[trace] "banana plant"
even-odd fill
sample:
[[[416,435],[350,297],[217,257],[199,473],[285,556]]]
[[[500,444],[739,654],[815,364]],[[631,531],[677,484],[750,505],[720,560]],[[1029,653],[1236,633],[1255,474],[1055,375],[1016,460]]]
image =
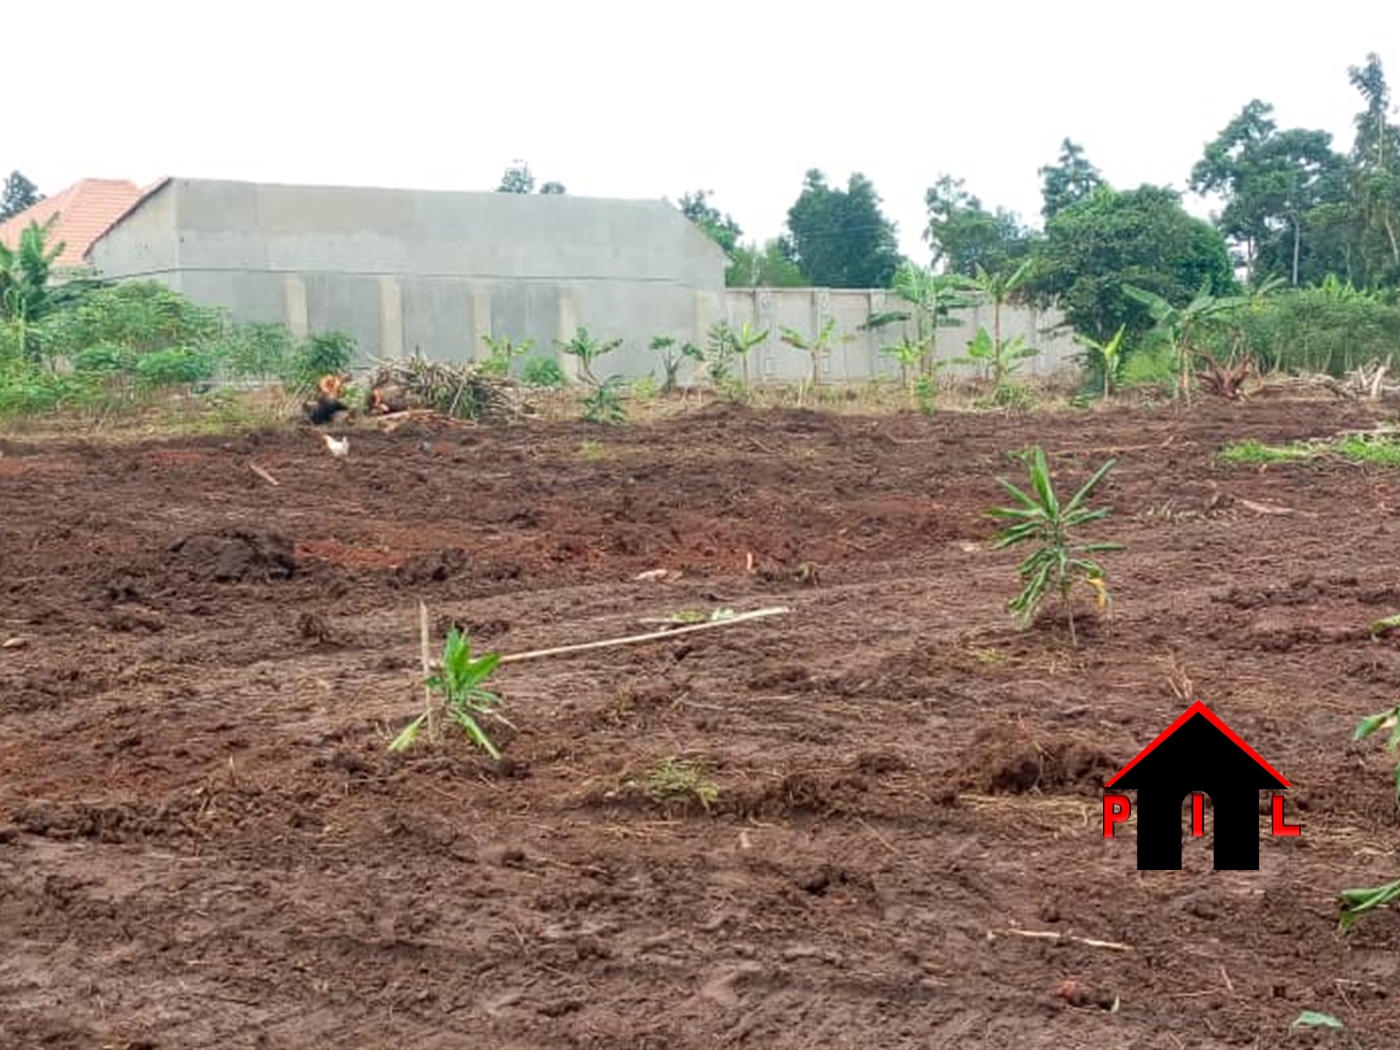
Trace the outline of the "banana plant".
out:
[[[996,338],[982,325],[968,345],[965,357],[958,359],[957,363],[976,365],[989,375],[996,390],[1001,390],[1007,379],[1021,368],[1025,360],[1037,355],[1040,350],[1029,345],[1022,334],[1005,341]]]
[[[1249,296],[1216,296],[1210,291],[1211,285],[1207,279],[1189,304],[1178,308],[1160,295],[1129,284],[1122,285],[1124,294],[1146,307],[1157,331],[1167,340],[1177,358],[1177,396],[1190,400],[1194,360],[1199,351],[1194,341],[1203,329],[1251,302]]]
[[[698,359],[700,355],[699,349],[687,342],[678,348],[676,339],[668,336],[656,336],[651,341],[650,348],[661,355],[664,377],[661,393],[666,394],[673,393],[678,387],[678,375],[683,360],[688,357]]]
[[[875,330],[892,323],[913,320],[915,327],[914,341],[922,347],[923,352],[919,362],[922,374],[929,378],[937,372],[936,359],[938,328],[961,325],[952,312],[973,307],[977,300],[971,293],[975,288],[971,279],[956,273],[943,274],[906,262],[897,269],[891,287],[897,296],[912,307],[911,311],[895,310],[872,315],[861,328]]]
[[[820,367],[822,360],[830,354],[836,343],[851,341],[853,337],[849,335],[835,336],[836,319],[829,317],[819,330],[815,337],[809,339],[796,330],[788,327],[780,327],[780,337],[783,343],[809,354],[812,360],[812,382],[814,388],[821,385]]]
[[[734,358],[738,358],[741,363],[744,382],[748,381],[748,353],[769,338],[769,330],[756,330],[746,321],[737,330],[725,320],[713,324],[708,333],[708,351],[705,357],[709,378],[716,387],[722,386],[731,376]]]
[[[1123,350],[1122,346],[1126,331],[1126,325],[1121,325],[1115,334],[1106,342],[1100,342],[1087,335],[1076,333],[1075,338],[1085,349],[1084,356],[1092,366],[1100,370],[1103,376],[1103,396],[1106,400],[1111,396],[1114,384],[1119,380],[1124,362]]]
[[[971,288],[985,297],[993,306],[993,322],[992,337],[998,344],[1001,340],[1001,314],[1003,306],[1017,296],[1032,277],[1033,262],[1028,258],[1013,270],[990,273],[979,263],[976,267],[976,275],[969,284]]]
[[[586,327],[579,326],[569,341],[554,340],[556,347],[565,353],[578,359],[581,373],[589,384],[596,387],[600,384],[592,369],[593,363],[622,345],[623,339],[601,340],[591,337]]]

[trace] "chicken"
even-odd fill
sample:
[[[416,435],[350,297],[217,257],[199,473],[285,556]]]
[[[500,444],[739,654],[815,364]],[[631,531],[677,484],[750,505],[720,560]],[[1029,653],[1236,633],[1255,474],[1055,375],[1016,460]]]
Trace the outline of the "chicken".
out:
[[[337,439],[326,433],[320,434],[333,458],[344,458],[348,456],[348,437]]]
[[[333,420],[339,413],[347,411],[349,407],[342,399],[345,385],[349,378],[332,375],[325,375],[318,382],[318,399],[304,406],[307,417],[313,425],[323,425]]]

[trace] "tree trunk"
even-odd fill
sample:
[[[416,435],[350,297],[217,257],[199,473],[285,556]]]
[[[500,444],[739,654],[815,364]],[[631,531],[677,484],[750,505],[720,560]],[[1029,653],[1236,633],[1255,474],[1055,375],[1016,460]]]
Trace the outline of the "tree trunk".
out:
[[[1293,216],[1293,235],[1292,274],[1292,283],[1295,288],[1299,284],[1300,237],[1300,229],[1297,215]]]

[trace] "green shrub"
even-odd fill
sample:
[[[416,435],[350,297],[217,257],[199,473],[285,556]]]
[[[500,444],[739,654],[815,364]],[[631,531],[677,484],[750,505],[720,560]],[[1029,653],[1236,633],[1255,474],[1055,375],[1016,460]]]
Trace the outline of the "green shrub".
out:
[[[148,389],[154,389],[190,385],[207,381],[212,377],[214,369],[213,362],[208,354],[192,348],[172,347],[141,355],[136,361],[133,373],[139,385]]]
[[[1310,372],[1341,376],[1360,365],[1380,360],[1395,362],[1400,355],[1400,307],[1371,296],[1348,294],[1334,285],[1322,288],[1305,288],[1282,292],[1240,309],[1230,319],[1239,336],[1227,330],[1206,341],[1208,349],[1221,358],[1244,348],[1254,353],[1261,371]]]
[[[250,323],[232,327],[219,342],[213,355],[222,362],[229,375],[238,378],[270,379],[286,377],[293,364],[295,349],[290,331],[281,324]]]
[[[75,354],[71,359],[74,370],[80,373],[97,374],[109,374],[130,371],[135,363],[135,356],[131,352],[120,347],[107,344],[99,344],[84,349]]]
[[[81,376],[61,376],[35,368],[10,371],[0,376],[0,416],[36,414],[76,406],[91,400],[97,392],[91,382]]]
[[[321,377],[330,374],[343,375],[355,357],[356,341],[349,335],[339,332],[327,332],[309,335],[295,350],[287,378],[293,385],[306,388],[313,387]]]
[[[1117,385],[1125,388],[1159,386],[1169,387],[1175,380],[1177,373],[1176,357],[1172,348],[1163,342],[1134,349],[1125,355]]]
[[[70,305],[46,318],[42,326],[40,343],[49,356],[71,356],[89,347],[100,345],[118,346],[137,352],[160,350],[173,346],[197,346],[217,340],[224,333],[225,321],[220,311],[199,306],[180,294],[154,281],[127,283],[85,292]]]
[[[561,367],[555,359],[547,357],[536,357],[527,362],[522,371],[522,383],[528,387],[560,389],[566,385],[566,378]]]

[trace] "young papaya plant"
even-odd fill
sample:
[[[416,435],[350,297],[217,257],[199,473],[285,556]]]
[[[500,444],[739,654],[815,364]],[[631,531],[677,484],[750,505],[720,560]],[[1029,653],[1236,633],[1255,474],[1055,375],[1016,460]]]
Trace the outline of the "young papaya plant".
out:
[[[1032,489],[1029,493],[1001,477],[996,480],[1017,500],[1017,506],[991,508],[989,516],[1011,523],[996,538],[994,549],[1032,543],[1034,550],[1017,566],[1023,589],[1008,603],[1008,609],[1024,626],[1030,622],[1048,594],[1058,594],[1066,614],[1072,645],[1078,646],[1070,594],[1076,582],[1083,582],[1095,591],[1100,607],[1107,606],[1108,598],[1104,569],[1090,555],[1124,548],[1122,544],[1110,542],[1079,543],[1075,536],[1076,529],[1109,516],[1110,508],[1091,509],[1086,501],[1117,461],[1109,459],[1087,480],[1068,502],[1062,503],[1055,492],[1044,451],[1037,445],[1024,454]]]

